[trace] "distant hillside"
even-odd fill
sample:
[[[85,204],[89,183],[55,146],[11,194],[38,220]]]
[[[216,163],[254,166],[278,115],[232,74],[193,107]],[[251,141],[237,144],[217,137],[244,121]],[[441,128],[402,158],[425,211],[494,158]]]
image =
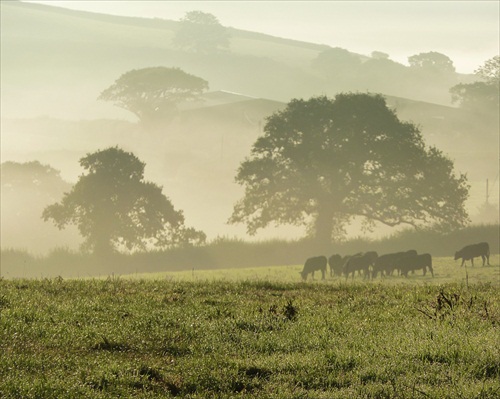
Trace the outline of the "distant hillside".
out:
[[[124,72],[132,69],[158,65],[179,67],[208,81],[211,89],[242,93],[249,96],[287,102],[292,98],[324,94],[333,95],[340,91],[370,91],[431,102],[446,104],[450,101],[449,87],[468,77],[455,74],[430,78],[415,73],[409,68],[389,60],[376,60],[364,55],[352,54],[361,61],[360,67],[334,75],[314,67],[314,62],[327,46],[273,37],[268,35],[228,28],[231,35],[230,51],[218,54],[196,54],[180,51],[171,44],[180,22],[167,20],[110,16],[29,3],[1,1],[2,90],[3,116],[16,117],[45,115],[67,118],[130,117],[108,104],[95,101],[98,95]],[[330,69],[337,70],[335,62]]]

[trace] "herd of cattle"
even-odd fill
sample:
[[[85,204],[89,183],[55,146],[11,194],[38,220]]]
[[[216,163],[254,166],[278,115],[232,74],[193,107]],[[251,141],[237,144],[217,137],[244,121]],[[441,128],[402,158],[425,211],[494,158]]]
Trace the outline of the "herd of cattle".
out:
[[[307,279],[308,274],[311,274],[313,279],[315,271],[321,271],[324,280],[327,272],[327,265],[329,265],[331,277],[344,275],[347,279],[351,273],[353,279],[356,273],[368,279],[375,278],[379,275],[384,276],[391,275],[395,272],[406,277],[411,272],[422,270],[425,276],[428,270],[434,278],[434,271],[432,265],[432,257],[429,253],[419,254],[414,250],[409,250],[404,252],[390,253],[379,256],[376,251],[371,251],[343,257],[337,254],[332,255],[327,260],[326,256],[319,256],[308,258],[305,263],[303,269],[300,273],[303,280]],[[489,266],[489,256],[490,254],[489,245],[486,241],[481,243],[469,245],[456,252],[454,258],[456,260],[462,258],[462,267],[468,259],[474,266],[474,258],[481,257],[484,265],[486,261]]]

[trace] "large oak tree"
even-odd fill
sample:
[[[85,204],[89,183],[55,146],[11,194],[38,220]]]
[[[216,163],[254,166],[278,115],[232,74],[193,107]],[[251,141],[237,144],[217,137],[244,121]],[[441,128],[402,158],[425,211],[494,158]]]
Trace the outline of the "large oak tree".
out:
[[[271,224],[307,225],[320,243],[330,243],[333,237],[344,235],[347,224],[355,217],[360,217],[369,225],[379,222],[389,226],[408,225],[417,227],[430,225],[443,227],[462,226],[469,220],[463,204],[468,196],[468,186],[465,175],[455,175],[452,161],[436,148],[426,146],[418,128],[411,123],[400,121],[394,111],[388,108],[383,96],[364,94],[339,94],[333,99],[322,96],[304,100],[294,99],[282,110],[269,117],[264,129],[264,135],[258,138],[251,151],[251,156],[242,162],[236,177],[237,182],[245,187],[245,195],[235,206],[229,223],[245,223],[250,235]]]
[[[77,226],[81,235],[85,238],[84,247],[99,254],[106,254],[122,247],[129,249],[145,249],[148,245],[167,246],[188,243],[197,243],[205,241],[205,234],[184,226],[184,217],[181,211],[175,210],[171,202],[162,192],[162,188],[153,183],[144,180],[144,164],[133,154],[114,147],[86,155],[80,161],[80,165],[86,170],[69,192],[65,193],[61,201],[45,208],[43,215],[45,221],[52,219],[57,227],[62,228],[71,223]]]

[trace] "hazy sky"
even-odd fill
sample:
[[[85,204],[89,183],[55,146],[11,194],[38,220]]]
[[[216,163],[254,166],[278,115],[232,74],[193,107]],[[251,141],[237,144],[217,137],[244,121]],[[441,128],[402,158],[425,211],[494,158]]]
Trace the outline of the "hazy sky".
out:
[[[422,52],[435,51],[445,54],[452,59],[458,72],[471,73],[486,60],[499,54],[500,20],[500,4],[499,0],[483,1],[375,1],[176,1],[92,1],[32,1],[57,6],[108,14],[179,20],[189,11],[198,10],[216,15],[222,25],[287,38],[345,48],[351,51],[368,55],[375,50],[388,53],[393,60],[406,64],[409,56]]]

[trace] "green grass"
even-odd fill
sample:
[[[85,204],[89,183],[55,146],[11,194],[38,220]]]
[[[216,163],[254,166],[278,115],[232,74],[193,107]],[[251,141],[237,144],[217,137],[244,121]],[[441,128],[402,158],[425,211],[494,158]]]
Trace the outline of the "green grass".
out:
[[[411,275],[407,279],[396,277],[373,281],[334,279],[298,282],[298,266],[243,269],[236,271],[194,271],[135,278],[78,279],[0,280],[0,398],[156,398],[161,397],[212,398],[497,398],[500,394],[500,285],[497,255],[489,267],[467,267],[467,274],[449,258],[435,259],[436,277]]]

